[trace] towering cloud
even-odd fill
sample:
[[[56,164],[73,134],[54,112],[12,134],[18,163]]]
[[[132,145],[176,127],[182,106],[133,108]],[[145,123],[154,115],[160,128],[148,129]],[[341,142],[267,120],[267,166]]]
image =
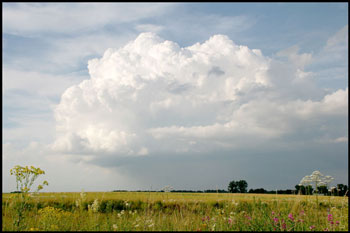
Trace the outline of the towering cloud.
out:
[[[205,42],[182,48],[177,43],[159,38],[155,33],[142,33],[133,41],[118,49],[108,49],[100,59],[89,60],[88,68],[91,78],[69,88],[63,94],[60,102],[55,111],[57,126],[57,137],[53,147],[61,151],[99,156],[141,156],[166,153],[198,153],[249,146],[253,143],[271,143],[284,137],[297,139],[299,134],[303,136],[307,132],[307,140],[311,141],[325,135],[333,139],[342,138],[347,134],[342,125],[347,124],[347,101],[348,89],[327,93],[315,86],[312,81],[312,74],[303,71],[304,66],[311,61],[311,54],[298,55],[296,48],[285,56],[291,56],[294,63],[274,60],[264,56],[260,50],[236,44],[225,35],[215,35]],[[326,124],[329,129],[319,130]],[[299,57],[306,59],[295,60]]]

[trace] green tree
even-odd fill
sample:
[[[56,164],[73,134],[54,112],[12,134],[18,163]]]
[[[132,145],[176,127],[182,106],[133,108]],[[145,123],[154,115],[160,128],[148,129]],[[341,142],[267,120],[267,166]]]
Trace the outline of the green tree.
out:
[[[238,186],[238,182],[237,182],[233,180],[233,181],[230,182],[228,186],[228,192],[232,193],[236,193],[239,192]]]
[[[295,187],[297,195],[298,194],[305,194],[305,187],[302,185],[296,185]]]
[[[247,191],[248,184],[247,183],[245,180],[235,181],[234,180],[230,182],[228,186],[228,191],[231,193],[246,193]]]
[[[318,193],[326,195],[328,194],[328,190],[327,186],[323,185],[321,186],[319,186],[318,189]]]
[[[299,194],[299,193],[305,195],[311,195],[313,191],[313,187],[310,185],[305,186],[303,185],[297,185],[295,186],[296,190],[296,193]]]
[[[238,188],[240,193],[247,193],[247,190],[248,184],[245,180],[241,180],[237,182]]]
[[[347,191],[348,189],[347,185],[341,184],[337,184],[337,189],[339,197],[340,196],[344,196],[346,194],[348,195]]]

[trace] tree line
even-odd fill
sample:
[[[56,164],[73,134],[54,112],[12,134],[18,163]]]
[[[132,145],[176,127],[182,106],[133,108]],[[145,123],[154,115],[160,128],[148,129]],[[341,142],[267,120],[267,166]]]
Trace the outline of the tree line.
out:
[[[270,194],[292,194],[311,195],[315,193],[326,195],[343,196],[348,195],[348,186],[343,184],[337,184],[333,190],[329,190],[326,186],[319,186],[316,191],[311,185],[306,186],[302,185],[295,185],[295,189],[277,190],[265,190],[264,188],[250,189],[248,191],[248,185],[247,181],[243,180],[236,181],[232,180],[229,184],[227,190],[222,189],[218,189],[196,190],[169,190],[169,192],[180,193],[247,193]],[[138,190],[135,192],[167,192],[163,190],[158,191],[152,190],[153,191],[142,190]],[[129,192],[126,190],[115,190],[112,192]]]
[[[306,186],[300,184],[295,186],[295,189],[277,190],[270,191],[266,190],[263,188],[253,189],[249,189],[249,191],[247,191],[248,183],[244,180],[234,181],[234,180],[229,183],[228,188],[228,192],[233,193],[255,193],[276,194],[274,193],[281,194],[294,194],[311,195],[315,193],[326,195],[343,196],[347,195],[348,197],[348,186],[343,184],[337,184],[335,188],[334,186],[332,189],[328,189],[328,187],[324,185],[318,186],[316,190],[310,185]]]

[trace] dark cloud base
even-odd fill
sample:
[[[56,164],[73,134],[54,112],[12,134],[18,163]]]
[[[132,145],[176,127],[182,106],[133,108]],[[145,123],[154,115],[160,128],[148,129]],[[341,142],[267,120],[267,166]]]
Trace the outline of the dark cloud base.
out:
[[[285,149],[264,148],[261,150],[254,150],[224,151],[213,154],[187,155],[176,155],[172,154],[162,155],[152,155],[131,158],[103,157],[95,159],[89,162],[99,166],[118,169],[119,172],[140,181],[143,185],[138,189],[158,189],[166,185],[170,185],[177,189],[189,189],[194,190],[213,189],[217,188],[226,189],[229,182],[232,180],[244,179],[248,181],[249,188],[258,188],[262,187],[268,190],[293,188],[300,181],[303,176],[310,174],[315,170],[319,170],[324,174],[336,177],[334,183],[348,183],[347,172],[348,174],[348,148],[346,142],[339,145],[319,145],[311,147],[307,146],[285,150]]]

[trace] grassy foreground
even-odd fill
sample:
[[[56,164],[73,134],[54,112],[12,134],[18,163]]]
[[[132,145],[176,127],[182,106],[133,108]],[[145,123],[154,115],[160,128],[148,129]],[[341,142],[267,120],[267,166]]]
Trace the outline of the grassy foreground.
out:
[[[328,231],[348,231],[348,197],[322,196],[252,194],[175,193],[153,192],[90,192],[86,193],[42,193],[31,197],[23,212],[20,224],[15,224],[19,213],[15,212],[19,194],[2,194],[2,231],[9,231],[23,230],[28,231],[145,231]]]

